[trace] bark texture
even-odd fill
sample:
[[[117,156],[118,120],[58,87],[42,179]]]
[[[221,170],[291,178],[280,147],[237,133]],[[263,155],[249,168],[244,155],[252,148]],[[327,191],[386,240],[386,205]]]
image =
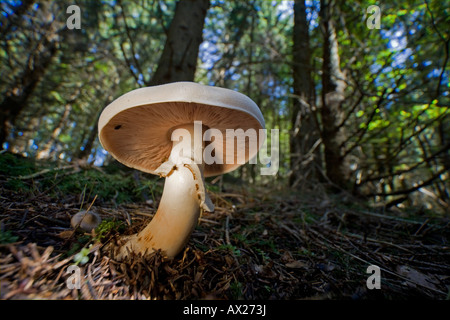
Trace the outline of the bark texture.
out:
[[[344,148],[344,144],[347,139],[347,135],[345,127],[341,126],[344,120],[345,116],[343,109],[343,103],[345,99],[345,92],[346,86],[345,76],[340,68],[340,61],[338,44],[333,16],[333,6],[335,5],[333,1],[325,0],[321,2],[320,18],[321,16],[321,26],[324,38],[323,47],[322,92],[322,105],[321,109],[322,127],[322,137],[325,151],[324,155],[325,159],[326,171],[327,176],[331,182],[340,188],[349,189],[350,170],[348,160],[345,156]]]
[[[205,17],[210,4],[209,0],[182,0],[177,3],[175,13],[167,34],[167,39],[157,69],[150,82],[150,85],[158,85],[172,82],[183,81],[193,81],[194,79],[200,45],[203,40],[202,36]]]
[[[316,166],[319,162],[318,147],[319,137],[314,114],[314,98],[311,74],[312,70],[310,54],[309,25],[307,18],[305,0],[295,0],[294,5],[293,53],[293,90],[294,94],[292,120],[292,135],[290,143],[291,159],[291,174],[289,178],[290,185],[293,187],[299,186],[301,181],[315,179]]]

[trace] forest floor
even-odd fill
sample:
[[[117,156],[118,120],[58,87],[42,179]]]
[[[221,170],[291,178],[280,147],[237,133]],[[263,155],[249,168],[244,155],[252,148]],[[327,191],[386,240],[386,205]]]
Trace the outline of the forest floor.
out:
[[[216,207],[215,212],[203,214],[184,251],[171,261],[156,253],[145,258],[135,257],[126,262],[116,262],[105,248],[123,234],[134,233],[147,224],[155,212],[162,187],[163,179],[152,179],[115,166],[101,168],[85,167],[76,164],[54,165],[4,153],[0,157],[0,299],[7,299],[322,299],[402,299],[420,298],[440,300],[449,299],[450,281],[449,219],[422,209],[386,210],[371,207],[347,195],[329,195],[318,186],[315,190],[297,197],[292,191],[272,190],[268,187],[249,187],[228,183],[220,190],[213,184],[208,184],[209,193]],[[93,233],[88,234],[72,229],[69,218],[81,209],[96,211],[104,221]],[[67,284],[73,274],[67,269],[76,263],[82,276],[81,289],[69,289]],[[368,289],[367,282],[372,283],[372,273],[366,270],[371,264],[380,267],[380,289]]]

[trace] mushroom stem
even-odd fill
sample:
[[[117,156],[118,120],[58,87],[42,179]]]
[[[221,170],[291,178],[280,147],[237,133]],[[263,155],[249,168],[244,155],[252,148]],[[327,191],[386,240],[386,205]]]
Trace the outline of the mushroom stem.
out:
[[[169,160],[163,163],[157,170],[160,175],[166,177],[164,188],[159,207],[155,215],[149,224],[139,233],[128,238],[126,243],[120,249],[118,257],[120,260],[131,252],[144,255],[153,251],[160,249],[167,257],[172,258],[176,256],[183,248],[188,240],[199,219],[201,210],[209,211],[213,211],[214,207],[206,193],[203,175],[203,164],[197,164],[191,159],[180,156],[172,152]]]

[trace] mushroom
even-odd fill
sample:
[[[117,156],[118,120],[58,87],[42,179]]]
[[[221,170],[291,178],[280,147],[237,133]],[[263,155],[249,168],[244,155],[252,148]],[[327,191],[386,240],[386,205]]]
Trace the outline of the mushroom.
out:
[[[189,82],[178,82],[137,89],[122,95],[104,109],[99,119],[99,138],[102,145],[116,160],[129,167],[166,178],[158,210],[148,225],[138,233],[125,239],[123,246],[119,250],[117,258],[121,260],[131,253],[143,255],[160,249],[168,258],[173,258],[183,249],[196,225],[202,211],[214,212],[214,206],[206,192],[204,178],[232,171],[255,156],[263,142],[264,137],[259,137],[259,129],[264,129],[264,119],[258,106],[247,96],[232,90]],[[234,135],[228,138],[231,131]]]
[[[101,217],[96,213],[92,211],[88,211],[84,210],[75,214],[71,219],[71,226],[75,229],[79,227],[80,228],[84,231],[86,232],[90,232],[96,228],[98,227],[98,226],[101,222]]]

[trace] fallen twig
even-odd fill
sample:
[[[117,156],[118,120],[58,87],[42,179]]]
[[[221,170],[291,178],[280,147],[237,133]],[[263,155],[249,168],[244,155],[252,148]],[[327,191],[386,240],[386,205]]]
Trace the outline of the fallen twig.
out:
[[[56,171],[60,171],[70,169],[77,169],[74,173],[79,171],[79,166],[77,165],[72,164],[72,165],[63,166],[61,167],[44,169],[42,170],[29,175],[21,176],[16,177],[21,180],[25,180],[32,179],[50,172]]]

